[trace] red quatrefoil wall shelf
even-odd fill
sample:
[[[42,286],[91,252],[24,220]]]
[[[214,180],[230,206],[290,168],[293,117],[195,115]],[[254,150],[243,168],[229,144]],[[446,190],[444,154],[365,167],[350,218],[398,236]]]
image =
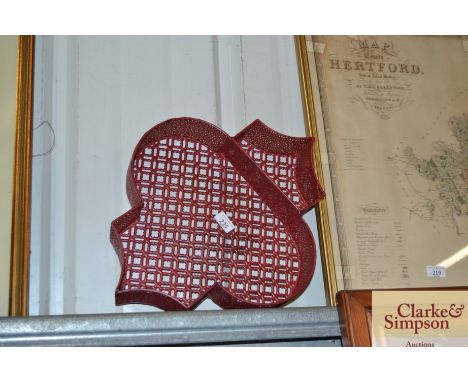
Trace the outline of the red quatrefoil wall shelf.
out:
[[[315,176],[312,157],[313,138],[296,138],[277,133],[259,120],[255,121],[234,137],[229,136],[216,126],[201,120],[190,118],[175,118],[156,125],[143,136],[134,150],[127,174],[127,192],[132,208],[111,223],[111,241],[118,255],[121,266],[121,275],[116,291],[116,305],[132,303],[148,304],[166,310],[188,310],[194,308],[207,297],[223,308],[259,308],[280,306],[298,297],[310,282],[315,268],[316,254],[314,238],[302,215],[324,197],[324,193]]]

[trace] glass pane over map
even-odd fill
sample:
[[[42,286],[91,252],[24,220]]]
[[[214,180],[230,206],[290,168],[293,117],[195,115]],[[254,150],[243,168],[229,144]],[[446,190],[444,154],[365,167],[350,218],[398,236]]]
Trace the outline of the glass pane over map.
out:
[[[337,230],[337,244],[343,271],[343,283],[346,288],[392,288],[459,286],[468,284],[468,257],[463,250],[468,244],[468,42],[461,37],[385,36],[322,36],[313,38],[309,45],[315,59],[310,68],[316,72],[320,97],[314,96],[322,111],[325,141],[320,143],[322,152],[327,151],[328,173],[332,188]]]

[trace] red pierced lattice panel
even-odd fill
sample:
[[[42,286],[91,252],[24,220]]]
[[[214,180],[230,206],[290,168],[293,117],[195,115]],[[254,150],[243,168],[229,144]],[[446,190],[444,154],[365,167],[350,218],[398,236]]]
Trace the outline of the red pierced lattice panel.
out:
[[[270,153],[258,148],[246,141],[242,139],[241,146],[244,150],[266,174],[294,204],[300,210],[307,208],[307,203],[300,193],[296,184],[297,180],[295,173],[297,161],[297,155],[283,155]]]
[[[296,176],[297,154],[276,156],[256,149],[254,143],[243,141],[239,147],[235,141],[212,125],[198,120],[185,118],[168,121],[155,127],[144,137],[136,149],[129,169],[127,187],[134,208],[112,223],[112,241],[121,259],[122,273],[116,293],[117,303],[147,303],[166,309],[192,309],[207,296],[223,307],[264,307],[280,305],[297,296],[310,281],[315,263],[315,246],[309,229],[300,216],[299,211],[307,207],[307,202],[298,190]],[[214,218],[220,212],[225,213],[235,227],[231,232],[225,232]],[[258,152],[262,161],[258,166],[248,156],[255,158]]]

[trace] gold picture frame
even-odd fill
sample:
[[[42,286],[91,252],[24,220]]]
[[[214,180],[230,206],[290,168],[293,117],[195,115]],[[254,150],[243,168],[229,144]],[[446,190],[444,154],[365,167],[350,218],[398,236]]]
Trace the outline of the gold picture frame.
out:
[[[34,51],[35,41],[34,36],[19,36],[17,76],[17,91],[16,98],[17,110],[15,132],[15,150],[14,163],[11,244],[10,271],[9,316],[28,316],[29,284],[29,262],[31,227],[31,188],[32,166],[32,120],[33,98]],[[321,249],[326,300],[328,305],[335,305],[335,295],[338,289],[333,252],[329,232],[330,231],[327,206],[325,202],[321,202],[316,210],[319,233],[319,244]],[[309,135],[316,136],[316,128],[313,99],[308,68],[308,61],[304,37],[298,35],[295,39],[299,71],[301,78],[303,104],[307,130]],[[320,149],[316,142],[315,159],[319,178],[322,182],[322,176],[320,156]]]
[[[326,200],[321,200],[315,209],[316,215],[323,274],[325,294],[327,304],[332,306],[336,305],[335,297],[338,289],[335,262],[333,252],[333,247],[331,241],[331,231],[329,221],[329,214]],[[306,41],[305,36],[295,36],[295,41],[300,82],[305,122],[308,136],[318,137],[313,93],[309,67],[309,60],[307,52]],[[320,183],[324,184],[320,145],[316,138],[314,150],[314,160],[316,168],[316,173]]]
[[[316,137],[315,159],[319,180],[323,182],[327,197],[316,209],[326,294],[330,304],[335,305],[336,291],[343,289],[374,289],[452,287],[465,286],[468,267],[468,221],[467,208],[463,201],[463,154],[463,130],[468,124],[468,76],[465,69],[468,64],[468,40],[462,36],[295,36],[306,123],[310,134]],[[448,176],[453,176],[456,190],[448,191],[443,187]],[[452,161],[446,166],[438,161]]]
[[[33,92],[34,54],[35,41],[33,36],[19,36],[17,76],[16,115],[14,161],[11,239],[10,284],[9,299],[9,316],[28,316],[29,268],[30,236],[31,224],[31,187],[32,165],[32,126]]]

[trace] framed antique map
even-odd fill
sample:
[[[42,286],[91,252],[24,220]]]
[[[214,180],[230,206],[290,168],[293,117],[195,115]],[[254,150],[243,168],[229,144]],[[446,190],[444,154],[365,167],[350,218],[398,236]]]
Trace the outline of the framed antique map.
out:
[[[299,50],[305,51],[299,57],[309,76],[303,76],[306,110],[315,118],[324,182],[328,199],[324,206],[327,210],[328,222],[321,234],[328,244],[323,249],[336,278],[336,288],[359,289],[459,286],[468,284],[468,149],[468,40],[455,36],[309,36],[297,39]]]

